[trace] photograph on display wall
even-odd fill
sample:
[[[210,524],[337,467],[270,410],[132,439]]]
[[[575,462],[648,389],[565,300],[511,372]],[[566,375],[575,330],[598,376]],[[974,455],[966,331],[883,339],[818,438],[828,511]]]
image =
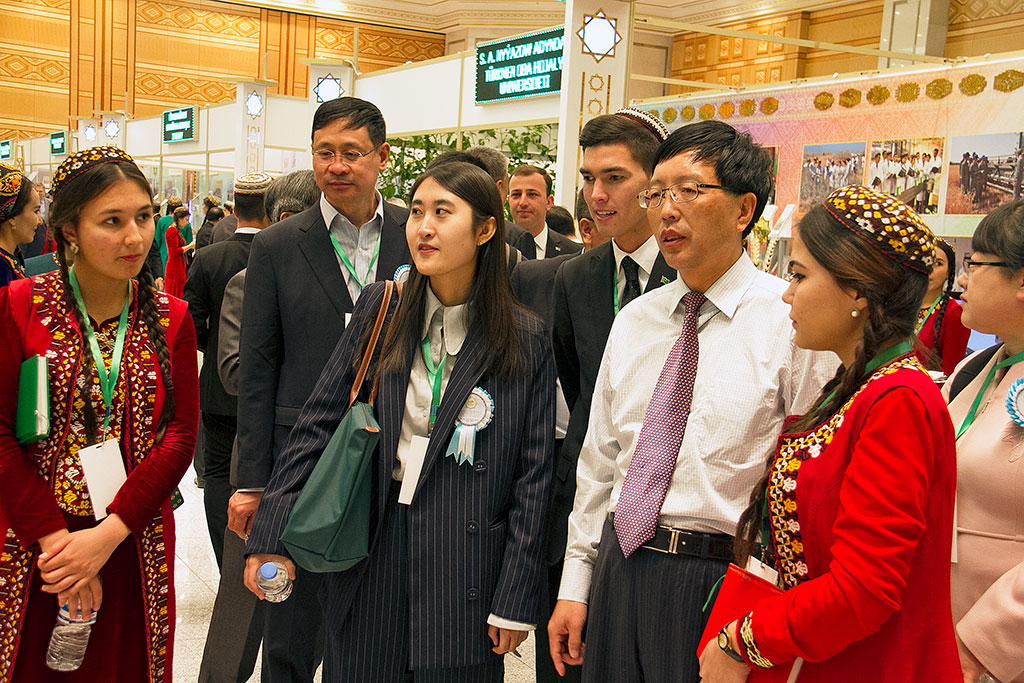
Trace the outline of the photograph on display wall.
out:
[[[849,185],[861,183],[864,172],[865,153],[867,142],[855,142],[804,145],[803,159],[798,211],[798,215],[802,216],[816,204],[822,203],[833,190]]]
[[[957,137],[953,137],[950,146],[949,168],[945,210],[946,214],[984,215],[1003,203],[1024,197],[1022,186],[1024,179],[1024,132],[1011,132]]]
[[[895,196],[921,214],[934,214],[938,212],[938,197],[944,157],[944,139],[939,137],[875,141],[871,143],[869,160],[864,176],[864,186]]]
[[[778,178],[779,158],[780,147],[776,146],[766,145],[763,147],[768,153],[772,161],[772,174],[773,180],[772,189],[767,201],[768,206],[776,204],[776,198]]]

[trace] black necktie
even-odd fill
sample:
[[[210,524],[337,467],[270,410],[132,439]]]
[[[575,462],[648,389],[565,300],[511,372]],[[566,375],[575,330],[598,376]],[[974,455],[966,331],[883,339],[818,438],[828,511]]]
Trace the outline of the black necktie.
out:
[[[639,279],[639,265],[628,255],[622,259],[622,265],[625,276],[625,286],[620,309],[642,294]]]

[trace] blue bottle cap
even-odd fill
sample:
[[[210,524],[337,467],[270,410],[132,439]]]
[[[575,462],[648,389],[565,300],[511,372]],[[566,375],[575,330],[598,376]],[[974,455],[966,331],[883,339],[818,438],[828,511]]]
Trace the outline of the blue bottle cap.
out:
[[[260,575],[265,579],[269,580],[274,578],[277,576],[278,570],[277,566],[272,562],[266,562],[260,566]]]

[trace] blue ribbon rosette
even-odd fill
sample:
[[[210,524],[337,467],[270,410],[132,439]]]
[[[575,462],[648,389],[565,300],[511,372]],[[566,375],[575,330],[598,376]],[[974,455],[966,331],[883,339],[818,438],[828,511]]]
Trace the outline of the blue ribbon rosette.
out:
[[[1007,410],[1014,423],[1019,427],[1024,428],[1024,377],[1017,380],[1013,383],[1008,391],[1006,403]]]
[[[475,441],[477,432],[488,426],[493,417],[494,411],[494,401],[488,392],[480,387],[475,387],[470,393],[458,418],[452,438],[446,450],[445,455],[454,459],[459,466],[467,462],[472,465],[474,461]]]

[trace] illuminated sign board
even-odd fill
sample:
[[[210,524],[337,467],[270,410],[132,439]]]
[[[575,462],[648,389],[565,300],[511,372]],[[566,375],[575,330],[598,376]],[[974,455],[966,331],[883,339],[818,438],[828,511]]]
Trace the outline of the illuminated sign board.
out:
[[[66,132],[62,131],[58,132],[50,133],[50,154],[54,156],[62,155],[66,154]]]
[[[8,160],[12,158],[13,150],[13,140],[2,140],[0,143],[0,160]]]
[[[480,45],[476,49],[476,103],[490,102],[558,93],[561,87],[564,35],[564,29],[559,28]]]
[[[162,139],[165,143],[194,140],[196,135],[196,107],[187,107],[179,109],[164,111],[162,117]]]

